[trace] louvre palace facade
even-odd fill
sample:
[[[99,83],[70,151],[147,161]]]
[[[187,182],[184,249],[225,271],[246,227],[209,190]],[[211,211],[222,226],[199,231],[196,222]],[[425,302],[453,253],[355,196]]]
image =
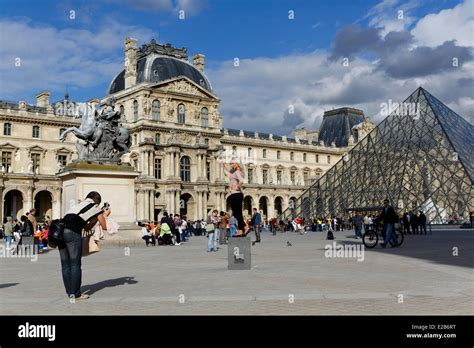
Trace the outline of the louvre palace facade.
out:
[[[259,133],[252,130],[223,128],[223,116],[219,110],[219,100],[204,72],[205,55],[195,54],[189,63],[187,49],[158,44],[154,40],[138,48],[135,40],[128,37],[125,41],[125,59],[124,70],[114,77],[105,98],[89,100],[86,105],[96,108],[113,98],[116,110],[120,110],[122,115],[121,124],[130,130],[132,141],[130,152],[122,157],[122,162],[131,164],[139,174],[135,182],[135,203],[137,219],[155,219],[164,211],[186,215],[191,219],[203,218],[210,209],[227,210],[228,183],[223,170],[223,163],[235,157],[244,165],[246,180],[244,187],[244,214],[249,215],[253,207],[257,207],[265,217],[276,217],[289,207],[306,189],[374,128],[374,123],[359,110],[348,108],[326,111],[320,130],[309,131],[304,128],[295,130],[293,137]],[[35,106],[22,101],[0,101],[1,205],[2,218],[9,215],[18,217],[34,206],[40,221],[46,214],[54,219],[61,215],[62,183],[57,174],[77,157],[75,144],[78,140],[70,133],[65,142],[59,142],[59,135],[69,127],[80,127],[79,103],[70,99],[68,95],[57,101],[50,100],[50,92],[46,91],[37,94]],[[112,206],[121,202],[110,202]]]

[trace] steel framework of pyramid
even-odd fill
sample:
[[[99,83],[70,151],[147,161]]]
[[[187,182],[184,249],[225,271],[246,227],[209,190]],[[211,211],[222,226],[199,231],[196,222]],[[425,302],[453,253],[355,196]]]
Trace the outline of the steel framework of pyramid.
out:
[[[424,211],[430,223],[446,223],[450,218],[469,219],[469,212],[474,211],[474,126],[468,122],[426,91],[420,87],[415,91],[373,130],[297,199],[293,206],[284,211],[280,219],[287,219],[299,216],[310,218],[333,216],[347,216],[351,210],[372,210],[381,206],[384,199],[389,198],[392,204],[399,212],[408,211]]]

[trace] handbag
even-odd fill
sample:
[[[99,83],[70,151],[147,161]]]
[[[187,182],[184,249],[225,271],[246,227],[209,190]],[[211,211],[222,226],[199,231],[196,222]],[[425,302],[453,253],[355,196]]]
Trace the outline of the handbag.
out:
[[[48,231],[48,246],[55,248],[62,243],[63,243],[63,234],[65,226],[64,222],[60,219],[57,219],[52,221]]]
[[[82,240],[82,256],[84,257],[100,251],[99,245],[98,244],[93,237],[93,235],[87,235],[89,236],[85,236]]]
[[[212,232],[210,233],[214,232],[215,228],[214,224],[210,223],[207,223],[206,228],[206,232],[209,232],[207,233]]]

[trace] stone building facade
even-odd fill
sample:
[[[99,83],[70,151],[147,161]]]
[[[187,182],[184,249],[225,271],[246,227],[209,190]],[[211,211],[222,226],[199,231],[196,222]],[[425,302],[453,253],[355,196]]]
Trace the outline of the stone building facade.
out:
[[[125,42],[125,68],[112,81],[107,95],[100,103],[111,97],[115,98],[115,108],[122,111],[122,125],[130,129],[132,140],[131,151],[121,160],[131,164],[140,174],[135,183],[136,201],[136,215],[138,219],[156,219],[163,211],[185,214],[191,219],[204,218],[210,209],[228,210],[228,181],[224,174],[222,163],[236,157],[244,165],[246,178],[244,189],[244,212],[248,215],[255,206],[267,217],[275,217],[285,209],[315,180],[342,157],[353,144],[338,147],[325,145],[318,141],[318,131],[309,132],[305,129],[296,129],[294,138],[250,131],[223,128],[222,116],[219,111],[219,99],[204,73],[205,57],[199,53],[193,57],[193,64],[189,63],[186,49],[157,44],[155,40],[137,49],[136,40],[127,38]],[[1,211],[3,215],[20,215],[33,206],[38,207],[40,216],[49,215],[55,218],[61,215],[61,181],[55,174],[65,165],[75,159],[75,138],[71,134],[63,144],[58,140],[61,129],[80,125],[80,118],[75,118],[75,103],[66,98],[56,103],[50,103],[48,91],[37,95],[36,107],[22,102],[0,102],[0,148],[2,159],[2,175],[0,189],[3,198]],[[94,99],[88,103],[95,106],[100,102]]]

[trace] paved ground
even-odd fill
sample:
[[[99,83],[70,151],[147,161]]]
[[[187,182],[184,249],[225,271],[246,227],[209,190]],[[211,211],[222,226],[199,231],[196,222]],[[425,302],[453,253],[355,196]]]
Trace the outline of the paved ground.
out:
[[[469,230],[435,231],[430,236],[408,236],[401,248],[377,248],[365,251],[364,261],[360,262],[353,258],[326,258],[324,246],[332,242],[323,240],[320,232],[303,235],[288,233],[273,236],[265,233],[261,244],[252,247],[252,271],[227,271],[227,251],[225,247],[216,253],[206,253],[206,237],[193,237],[181,246],[171,247],[132,247],[128,257],[123,248],[112,247],[83,259],[83,290],[91,295],[90,300],[72,303],[65,296],[61,278],[59,256],[56,250],[40,255],[36,263],[27,259],[1,258],[0,263],[0,314],[193,314],[268,314],[272,315],[295,314],[338,314],[359,315],[382,314],[449,314],[474,315],[474,278],[473,274],[474,230]],[[349,231],[335,233],[336,241],[341,244],[361,244],[360,240],[355,240]],[[457,248],[458,256],[453,256],[453,248]]]

